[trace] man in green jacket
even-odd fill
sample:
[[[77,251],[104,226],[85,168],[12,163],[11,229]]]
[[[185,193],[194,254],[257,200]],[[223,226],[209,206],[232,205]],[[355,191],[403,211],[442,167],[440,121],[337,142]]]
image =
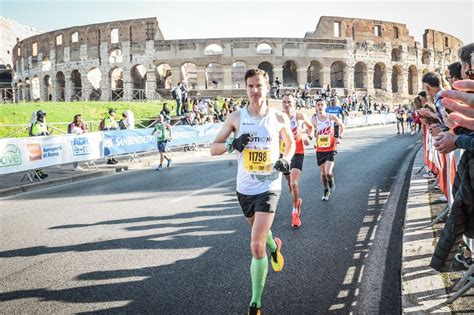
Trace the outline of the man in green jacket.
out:
[[[29,133],[30,136],[46,136],[50,134],[47,127],[46,120],[46,112],[40,110],[36,112],[36,121],[32,123]],[[43,179],[49,176],[46,174],[42,169],[39,169],[35,170],[36,177],[40,179]]]

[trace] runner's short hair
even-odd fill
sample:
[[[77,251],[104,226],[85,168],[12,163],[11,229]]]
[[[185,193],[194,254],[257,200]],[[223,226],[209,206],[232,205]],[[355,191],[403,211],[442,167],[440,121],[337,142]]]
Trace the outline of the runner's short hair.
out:
[[[268,86],[269,86],[269,77],[266,71],[263,70],[258,68],[253,68],[248,70],[247,70],[244,77],[245,83],[246,85],[247,83],[247,79],[254,76],[259,75],[261,75],[265,80]]]

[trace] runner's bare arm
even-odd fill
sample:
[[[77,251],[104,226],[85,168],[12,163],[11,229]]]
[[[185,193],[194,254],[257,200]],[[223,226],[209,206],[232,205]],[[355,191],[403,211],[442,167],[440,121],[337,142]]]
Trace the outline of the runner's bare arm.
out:
[[[306,126],[307,130],[308,137],[312,138],[313,137],[314,129],[312,121],[309,118],[305,113],[298,113],[301,115],[301,119],[299,120],[302,120],[304,125]]]
[[[225,144],[226,139],[230,136],[231,132],[235,134],[238,124],[237,123],[240,116],[239,112],[237,111],[231,114],[225,121],[224,124],[211,145],[210,151],[211,155],[220,155],[226,153],[227,151]]]
[[[332,122],[333,120],[339,127],[339,136],[341,139],[343,135],[345,130],[344,124],[342,123],[341,119],[340,119],[336,116],[332,114],[330,114],[330,118]]]
[[[290,122],[288,116],[282,113],[277,113],[277,118],[279,125],[279,129],[280,135],[284,143],[284,147],[283,158],[287,160],[287,161],[291,161],[292,158],[294,154],[296,147],[295,142],[290,126]]]

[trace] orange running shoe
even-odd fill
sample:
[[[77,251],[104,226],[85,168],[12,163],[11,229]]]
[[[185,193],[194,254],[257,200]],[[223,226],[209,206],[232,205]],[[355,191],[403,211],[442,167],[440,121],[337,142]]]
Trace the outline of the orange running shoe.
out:
[[[297,212],[293,213],[292,214],[292,224],[291,222],[292,227],[297,228],[301,226],[301,218],[300,220],[301,208],[302,200],[300,197],[297,202],[296,209],[297,207]]]

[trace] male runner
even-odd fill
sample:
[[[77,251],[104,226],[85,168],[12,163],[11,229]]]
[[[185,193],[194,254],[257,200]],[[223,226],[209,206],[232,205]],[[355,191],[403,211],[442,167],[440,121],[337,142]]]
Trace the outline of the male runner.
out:
[[[249,314],[261,314],[261,299],[268,268],[268,263],[265,244],[270,248],[272,268],[277,272],[282,270],[284,262],[281,252],[281,240],[273,237],[270,229],[273,222],[277,205],[281,191],[281,177],[280,172],[289,172],[289,162],[294,154],[295,148],[294,140],[292,136],[288,117],[282,113],[269,107],[267,103],[267,97],[270,87],[268,74],[264,71],[259,69],[249,69],[245,75],[245,79],[248,98],[250,103],[248,107],[232,113],[226,120],[211,146],[210,151],[212,155],[218,155],[237,150],[238,167],[237,178],[237,195],[241,208],[251,227],[251,250],[253,258],[250,266],[252,283],[252,296],[249,308]],[[279,158],[279,142],[280,136],[285,144],[285,148],[282,158]],[[233,132],[234,138],[228,138]]]
[[[295,153],[292,159],[291,158],[290,172],[285,175],[291,195],[292,203],[293,204],[291,225],[295,228],[301,226],[301,218],[300,220],[302,200],[299,196],[299,187],[298,182],[302,171],[304,159],[304,141],[308,146],[309,144],[308,140],[311,140],[313,133],[313,127],[311,121],[306,114],[296,111],[296,105],[294,95],[290,93],[287,93],[283,96],[282,103],[283,112],[290,118],[290,125],[296,145]],[[303,128],[302,130],[303,123],[307,128],[307,134],[303,134]]]
[[[341,120],[334,115],[326,112],[326,102],[322,99],[318,99],[316,105],[316,112],[312,118],[312,123],[315,128],[316,144],[315,143],[317,163],[320,168],[321,181],[324,189],[324,193],[321,200],[329,200],[330,192],[335,190],[335,182],[333,172],[334,163],[337,152],[337,144],[341,143],[342,137],[344,133],[344,125]],[[334,123],[339,126],[339,137],[335,138]]]
[[[330,99],[330,102],[325,111],[330,114],[332,114],[336,116],[338,118],[343,119],[344,113],[344,112],[341,106],[338,105],[337,102],[338,101],[336,96],[332,96]],[[340,137],[339,136],[339,128],[337,124],[333,126],[335,127],[334,132],[336,138]]]

